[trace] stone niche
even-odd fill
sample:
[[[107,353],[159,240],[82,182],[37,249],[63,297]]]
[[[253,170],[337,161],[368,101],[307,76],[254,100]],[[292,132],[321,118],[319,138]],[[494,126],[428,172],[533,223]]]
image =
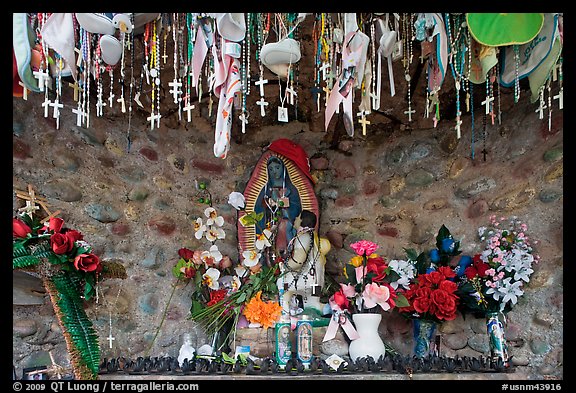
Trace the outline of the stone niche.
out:
[[[267,357],[273,357],[275,348],[275,328],[263,328],[259,327],[255,328],[249,328],[241,328],[236,330],[234,342],[234,347],[243,346],[249,346],[251,355],[262,358]],[[326,332],[327,326],[313,328],[313,354],[324,359],[333,354],[344,356],[348,356],[348,342],[343,331],[339,328],[334,338],[325,342],[322,342]],[[291,331],[292,343],[292,347],[296,349],[294,330]]]

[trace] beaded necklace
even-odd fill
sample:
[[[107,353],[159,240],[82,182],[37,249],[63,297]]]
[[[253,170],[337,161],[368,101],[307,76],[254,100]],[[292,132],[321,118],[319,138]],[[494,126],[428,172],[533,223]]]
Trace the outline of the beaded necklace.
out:
[[[412,110],[411,103],[411,85],[410,66],[412,62],[413,55],[412,51],[413,31],[413,25],[412,21],[413,15],[409,13],[405,13],[403,16],[403,22],[404,56],[403,60],[405,72],[405,78],[407,82],[407,90],[408,110],[403,112],[408,115],[409,122],[413,121],[412,120],[412,115],[416,110]]]
[[[128,119],[127,140],[127,144],[126,151],[130,153],[131,143],[131,138],[130,134],[131,130],[132,106],[134,82],[134,60],[135,56],[134,37],[134,13],[130,13],[130,23],[132,27],[130,34],[129,46],[130,50],[130,74],[129,97],[129,106],[128,113],[129,111]]]

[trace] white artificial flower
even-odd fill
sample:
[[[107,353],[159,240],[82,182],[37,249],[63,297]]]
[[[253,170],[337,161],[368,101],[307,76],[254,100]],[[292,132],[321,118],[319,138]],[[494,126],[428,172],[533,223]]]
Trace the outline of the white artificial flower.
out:
[[[214,268],[210,268],[203,274],[202,279],[203,277],[203,283],[209,287],[211,289],[215,290],[219,289],[219,283],[220,271]]]
[[[500,309],[503,310],[508,302],[512,302],[512,306],[516,304],[519,296],[523,295],[522,285],[522,281],[518,281],[512,282],[512,277],[508,277],[503,280],[498,281],[496,286],[494,288],[490,288],[485,292],[488,294],[492,294],[494,299],[499,302],[502,298]]]
[[[207,228],[206,225],[203,224],[203,222],[202,218],[198,217],[194,223],[194,227],[195,235],[196,239],[201,239],[203,235]]]
[[[234,268],[234,270],[237,276],[243,278],[248,275],[250,274],[249,270],[244,266],[240,264]]]
[[[216,225],[219,227],[223,226],[224,222],[224,218],[223,217],[218,215],[216,211],[213,207],[207,207],[204,212],[204,213],[207,218],[206,225],[210,226],[212,225]]]
[[[263,233],[256,235],[256,238],[255,245],[258,250],[262,250],[266,247],[271,247],[271,244],[269,240],[272,236],[272,232],[267,229],[263,229]]]
[[[249,268],[255,266],[258,262],[260,260],[261,254],[253,250],[247,250],[242,253],[242,257],[244,258],[242,264],[245,266]]]
[[[243,194],[238,192],[233,192],[229,194],[228,203],[233,206],[236,210],[243,210],[245,207],[245,198]]]
[[[203,251],[200,256],[200,258],[206,265],[207,266],[218,265],[222,258],[223,257],[221,253],[216,245],[212,245],[209,251]]]
[[[413,264],[407,261],[403,260],[391,260],[389,263],[389,267],[395,272],[399,275],[399,279],[389,284],[396,290],[401,285],[404,289],[408,289],[411,281],[414,277],[415,271],[416,270]]]
[[[223,229],[217,227],[213,227],[206,231],[206,239],[211,242],[212,242],[218,239],[224,239],[225,237],[225,233]]]

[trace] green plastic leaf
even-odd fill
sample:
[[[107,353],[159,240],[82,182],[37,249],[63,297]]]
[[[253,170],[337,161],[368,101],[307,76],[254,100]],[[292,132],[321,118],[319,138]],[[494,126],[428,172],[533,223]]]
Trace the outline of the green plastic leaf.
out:
[[[396,307],[407,307],[410,305],[408,301],[404,295],[400,293],[398,293],[397,296],[396,300],[395,298]]]

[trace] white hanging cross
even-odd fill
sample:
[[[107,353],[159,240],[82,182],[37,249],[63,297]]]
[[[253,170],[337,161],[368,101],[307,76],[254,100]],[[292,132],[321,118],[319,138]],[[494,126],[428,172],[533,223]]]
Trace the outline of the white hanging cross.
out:
[[[190,122],[191,122],[191,110],[195,108],[195,106],[189,103],[187,103],[183,110],[187,112],[187,121]],[[188,101],[187,99],[186,101]]]
[[[34,71],[33,74],[38,80],[38,86],[41,92],[45,90],[45,86],[47,86],[47,82],[49,82],[50,78],[48,71],[43,72],[43,70],[38,70],[40,71]]]
[[[107,105],[103,101],[102,96],[102,92],[99,92],[97,98],[96,108],[97,108],[96,112],[97,116],[102,116],[103,112],[102,108]]]
[[[84,90],[75,82],[76,83],[72,83],[68,82],[69,87],[72,87],[74,90],[74,101],[78,101],[79,96],[79,92],[81,92]]]
[[[556,81],[557,81],[558,75],[558,71],[561,67],[561,65],[560,63],[556,63],[552,70],[553,79],[551,80]]]
[[[78,57],[76,65],[77,67],[81,67],[82,62],[83,60],[83,56],[82,58],[81,52],[79,48],[74,48],[74,53],[75,51],[78,55]]]
[[[561,87],[558,94],[552,97],[555,99],[558,99],[559,101],[559,109],[563,110],[563,87]]]
[[[44,108],[44,117],[48,117],[48,114],[49,106],[51,106],[51,101],[49,100],[47,95],[46,94],[44,102],[41,104]]]
[[[362,133],[365,137],[366,133],[366,126],[367,124],[371,124],[371,122],[367,120],[365,115],[366,115],[364,111],[362,111],[356,114],[358,115],[356,116],[361,117],[359,121],[362,125]]]
[[[541,99],[539,102],[539,106],[535,111],[535,112],[539,112],[539,119],[543,119],[543,111],[548,107],[543,103],[545,102]]]
[[[325,80],[328,87],[328,88],[332,89],[335,77],[335,75],[332,71],[332,68],[330,71],[326,73],[326,78],[323,80]]]
[[[53,116],[56,120],[57,126],[57,130],[59,127],[60,108],[63,108],[63,104],[60,103],[58,98],[57,96],[55,100],[53,103],[49,104],[54,107]]]
[[[260,100],[259,100],[255,103],[260,106],[260,110],[262,118],[263,117],[265,117],[265,109],[264,107],[269,105],[269,103],[264,100],[264,97],[261,97]]]
[[[182,93],[181,89],[179,88],[182,86],[182,82],[179,82],[177,78],[173,78],[175,79],[167,84],[174,89],[169,90],[169,92],[173,94],[174,103],[177,104],[178,102],[178,98]]]
[[[25,100],[28,100],[28,90],[25,86],[20,80],[18,83],[18,84],[23,87],[23,94],[22,98]]]
[[[80,103],[77,108],[78,109],[72,109],[72,112],[76,114],[76,124],[79,128],[80,127],[82,126],[82,122],[84,117],[84,113],[81,108],[81,107]]]
[[[261,98],[262,97],[264,96],[264,84],[268,83],[268,81],[267,79],[263,79],[261,75],[259,80],[255,82],[255,85],[259,86]]]
[[[287,87],[286,90],[286,94],[287,92],[290,96],[289,97],[289,103],[292,105],[294,105],[294,99],[295,95],[297,98],[297,94],[295,90],[290,87]]]
[[[242,133],[244,134],[246,130],[246,126],[248,123],[248,117],[246,114],[246,112],[243,112],[239,117],[240,121],[241,119],[242,127]]]
[[[327,68],[331,68],[330,64],[327,62],[323,62],[322,66],[318,70],[322,72],[322,78],[325,82],[327,75]]]
[[[18,209],[18,211],[20,211],[26,214],[28,214],[31,219],[33,218],[33,212],[40,209],[40,207],[35,205],[33,199],[32,201],[28,200],[26,202],[26,206]]]
[[[457,133],[457,139],[460,139],[461,137],[461,129],[460,127],[462,123],[460,116],[460,112],[458,112],[458,114],[456,118],[456,123],[455,127],[454,127]]]
[[[416,112],[415,110],[411,109],[411,106],[409,106],[407,111],[404,111],[404,114],[407,114],[409,119],[409,122],[413,121],[412,120],[412,114]]]
[[[109,341],[109,348],[113,348],[113,341],[116,339],[112,336],[112,332],[110,332],[108,337],[105,339]]]
[[[157,115],[151,114],[151,116],[147,117],[147,121],[150,121],[151,123],[151,128],[149,129],[153,130],[154,128],[155,119],[156,120],[158,120],[158,124],[161,116],[162,115],[158,114]]]
[[[121,103],[121,109],[122,113],[126,113],[126,111],[125,100],[123,96],[121,96],[121,97],[117,99],[117,102]]]
[[[482,105],[486,105],[485,113],[487,116],[490,112],[490,105],[493,100],[494,102],[494,97],[491,97],[487,96],[485,100],[481,102]]]
[[[110,94],[108,99],[109,103],[109,106],[112,110],[113,103],[113,99],[115,96],[112,91],[111,89]]]

